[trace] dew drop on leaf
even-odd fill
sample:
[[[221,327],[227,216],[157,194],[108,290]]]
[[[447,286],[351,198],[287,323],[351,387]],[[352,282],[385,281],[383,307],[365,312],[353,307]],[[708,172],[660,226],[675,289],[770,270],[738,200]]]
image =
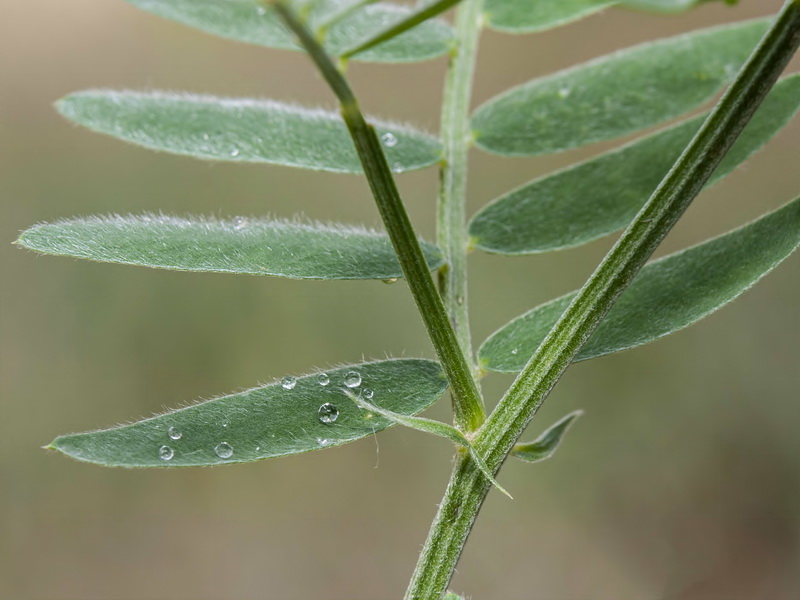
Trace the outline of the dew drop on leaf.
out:
[[[326,438],[317,438],[317,443],[318,443],[320,447],[325,447],[331,444],[333,442],[332,441]]]
[[[372,399],[374,396],[374,392],[372,389],[368,388],[364,388],[362,392],[362,396],[368,400]]]
[[[329,424],[334,423],[338,418],[339,412],[338,408],[334,405],[330,403],[324,403],[319,407],[318,414],[319,419],[322,423]]]
[[[355,371],[350,371],[345,375],[344,382],[345,386],[349,388],[354,388],[359,387],[362,381],[362,378],[359,372]]]
[[[330,382],[330,378],[328,374],[326,373],[320,373],[317,377],[317,382],[322,386],[327,386]]]
[[[182,432],[176,428],[174,427],[169,427],[168,432],[168,436],[173,440],[178,440],[182,438]]]
[[[159,448],[159,456],[162,460],[167,461],[171,460],[174,456],[174,452],[172,448],[168,446],[164,445]]]
[[[558,89],[558,97],[561,98],[565,98],[569,97],[571,93],[571,88],[565,86]]]
[[[239,149],[234,147],[230,151],[230,156],[232,157],[236,157],[240,154],[240,150]]]
[[[395,135],[389,132],[382,134],[381,136],[381,140],[384,146],[388,148],[392,148],[397,145],[398,141]]]
[[[297,380],[294,376],[287,376],[282,379],[281,383],[281,387],[286,390],[292,390],[296,386]]]
[[[233,229],[236,231],[240,231],[247,226],[247,218],[240,216],[236,216],[233,220]]]
[[[395,277],[396,278],[392,278],[382,279],[383,283],[388,284],[393,284],[395,283],[400,279]]]
[[[228,442],[222,442],[216,446],[214,450],[217,455],[221,458],[225,459],[230,458],[233,454],[233,448]]]

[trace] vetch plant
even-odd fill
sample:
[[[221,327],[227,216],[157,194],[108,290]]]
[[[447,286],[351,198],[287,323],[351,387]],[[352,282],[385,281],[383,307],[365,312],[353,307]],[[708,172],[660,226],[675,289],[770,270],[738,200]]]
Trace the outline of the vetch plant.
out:
[[[300,279],[406,279],[439,361],[412,358],[378,360],[315,372],[209,400],[121,427],[58,437],[49,447],[82,461],[121,467],[177,467],[245,462],[338,446],[398,424],[447,438],[457,446],[452,474],[406,593],[406,598],[440,598],[447,588],[482,503],[493,486],[508,494],[495,478],[508,455],[533,463],[549,458],[579,413],[567,414],[530,443],[518,440],[569,364],[641,345],[694,323],[737,297],[800,246],[800,198],[736,230],[649,263],[654,251],[702,188],[724,177],[770,140],[800,108],[800,74],[778,79],[800,43],[800,0],[788,0],[778,16],[706,29],[633,47],[514,87],[469,112],[479,34],[484,26],[515,33],[542,31],[615,5],[658,11],[684,10],[700,2],[673,0],[461,0],[453,28],[436,17],[459,1],[437,0],[414,9],[356,0],[127,0],[146,11],[228,38],[270,47],[305,51],[339,102],[339,112],[310,109],[269,100],[231,99],[177,93],[94,90],[72,94],[59,102],[58,110],[71,121],[144,147],[216,161],[258,162],[366,176],[387,233],[350,225],[248,218],[173,217],[158,214],[97,216],[37,225],[21,233],[18,245],[43,253],[167,269],[267,275]],[[467,254],[474,249],[505,255],[541,253],[578,246],[622,230],[622,235],[581,289],[531,309],[494,332],[474,353],[468,317]],[[345,75],[348,61],[411,62],[449,55],[439,137],[365,115]],[[502,156],[532,156],[563,151],[640,132],[680,118],[728,89],[710,111],[646,133],[625,145],[527,183],[491,201],[468,220],[466,215],[467,155],[472,146]],[[395,184],[396,174],[437,165],[440,172],[436,244],[419,241]],[[489,371],[519,374],[488,416],[479,381]],[[453,425],[417,416],[450,389]]]

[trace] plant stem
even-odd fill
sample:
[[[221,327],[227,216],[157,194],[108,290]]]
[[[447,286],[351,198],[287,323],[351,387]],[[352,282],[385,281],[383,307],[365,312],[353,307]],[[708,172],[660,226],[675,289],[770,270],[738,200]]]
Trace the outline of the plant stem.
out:
[[[414,11],[401,20],[386,27],[367,39],[346,50],[341,54],[341,58],[347,59],[393,38],[418,25],[448,10],[462,0],[435,0],[435,1]]]
[[[619,296],[692,201],[760,104],[800,44],[800,0],[789,0],[730,88],[717,104],[692,141],[645,205],[566,310],[480,430],[473,441],[493,472],[497,472],[513,446],[548,394]],[[459,456],[406,594],[407,599],[427,600],[440,597],[446,590],[478,512],[490,487],[467,457]]]
[[[452,51],[445,85],[441,121],[441,133],[444,157],[440,173],[440,189],[437,214],[437,243],[444,253],[447,264],[440,270],[439,287],[448,314],[454,327],[458,341],[466,358],[475,370],[468,313],[466,205],[468,162],[468,153],[472,138],[470,126],[470,105],[473,77],[481,28],[483,0],[465,0],[457,11],[455,23],[456,34],[455,45]]]
[[[345,18],[349,16],[354,12],[364,7],[377,1],[378,0],[354,0],[353,2],[340,6],[338,10],[334,10],[320,22],[315,24],[319,35],[319,31],[324,32],[333,25]]]
[[[396,186],[380,141],[373,127],[366,122],[348,82],[325,51],[292,11],[279,0],[270,2],[289,28],[294,32],[339,100],[343,117],[353,140],[374,198],[402,268],[405,277],[450,384],[455,423],[463,431],[474,431],[483,423],[484,415],[482,400],[469,366],[464,357],[445,309]]]

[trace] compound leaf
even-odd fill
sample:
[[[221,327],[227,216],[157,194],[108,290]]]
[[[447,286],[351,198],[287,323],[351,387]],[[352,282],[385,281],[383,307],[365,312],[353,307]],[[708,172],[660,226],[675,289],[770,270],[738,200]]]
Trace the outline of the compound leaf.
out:
[[[565,433],[576,419],[583,414],[583,411],[578,410],[563,417],[547,429],[535,440],[531,442],[525,442],[516,444],[512,450],[512,455],[526,462],[534,463],[548,459],[553,456],[561,442]]]
[[[240,162],[259,162],[341,173],[361,173],[362,168],[347,129],[339,114],[321,110],[314,110],[273,101],[245,99],[225,99],[217,97],[159,92],[140,93],[127,91],[90,90],[72,94],[59,101],[57,108],[66,118],[91,129],[144,147],[203,159]],[[387,142],[384,149],[389,163],[396,172],[422,168],[436,163],[440,157],[440,146],[436,139],[407,127],[373,120],[375,127]]]
[[[469,233],[475,246],[489,252],[504,254],[523,254],[543,252],[577,246],[624,228],[633,218],[652,193],[691,139],[705,117],[701,116],[637,140],[623,147],[533,181],[493,201],[474,216],[469,226]],[[795,75],[784,79],[777,84],[709,180],[708,185],[720,180],[759,149],[792,118],[800,106],[800,76]]]
[[[43,253],[108,262],[187,271],[198,271],[277,276],[300,279],[389,279],[402,277],[402,270],[387,235],[362,228],[238,217],[228,221],[211,218],[180,218],[161,215],[140,215],[79,218],[37,225],[23,232],[17,243],[23,247]],[[443,265],[440,251],[431,244],[421,243],[431,270]]]
[[[644,344],[688,326],[725,305],[748,289],[800,246],[800,197],[779,209],[749,224],[696,246],[655,261],[645,266],[621,296],[578,355],[576,361],[589,359]],[[480,364],[487,370],[502,372],[516,372],[521,370],[575,296],[575,292],[544,304],[515,319],[490,336],[479,350]]]
[[[258,0],[126,0],[130,4],[154,14],[215,35],[242,42],[280,49],[295,50],[301,49],[274,11]],[[430,59],[447,53],[452,35],[452,29],[442,21],[430,20],[383,44],[358,55],[354,60],[373,62],[412,62]],[[326,29],[324,33],[325,47],[333,55],[337,55],[356,39],[361,39],[402,19],[410,12],[408,8],[392,4],[376,3],[358,8]],[[350,4],[349,0],[323,0],[312,4],[305,14],[310,27],[314,29],[317,22],[323,22],[327,17]]]
[[[487,151],[505,155],[528,156],[561,151],[599,141],[613,139],[674,118],[712,98],[735,74],[766,30],[769,20],[761,19],[702,30],[656,42],[639,45],[515,87],[483,104],[473,115],[472,126],[477,145]]]
[[[109,466],[134,467],[160,467],[197,466],[244,462],[299,453],[341,445],[364,437],[391,426],[393,422],[378,415],[361,411],[344,392],[355,384],[372,390],[374,401],[398,413],[412,415],[424,410],[440,397],[448,386],[438,362],[420,359],[392,359],[354,365],[296,378],[288,377],[278,382],[203,402],[134,423],[105,430],[61,436],[55,439],[49,447],[79,460]]]
[[[486,0],[485,7],[485,12],[487,23],[491,28],[510,33],[528,33],[557,27],[590,15],[612,5],[617,4],[620,0]]]

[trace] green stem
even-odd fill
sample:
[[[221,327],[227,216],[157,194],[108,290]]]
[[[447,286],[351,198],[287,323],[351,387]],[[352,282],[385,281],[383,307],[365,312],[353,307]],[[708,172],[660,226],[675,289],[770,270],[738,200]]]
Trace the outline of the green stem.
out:
[[[451,386],[455,423],[463,431],[474,431],[483,423],[484,415],[481,397],[468,365],[461,350],[439,294],[396,186],[380,141],[373,127],[367,123],[347,81],[324,50],[291,10],[279,0],[271,3],[287,25],[296,35],[339,100],[343,118],[349,130],[383,221],[398,257],[405,277]]]
[[[365,40],[346,50],[341,54],[341,58],[347,59],[393,38],[418,25],[423,22],[432,18],[448,10],[462,0],[436,0],[436,1],[415,11],[396,23],[391,24]]]
[[[364,7],[377,1],[378,0],[356,0],[351,3],[340,6],[338,9],[333,11],[319,22],[315,24],[318,35],[323,34],[332,26],[341,20],[349,16],[354,12]]]
[[[473,440],[491,470],[496,473],[520,436],[552,388],[619,296],[692,201],[746,124],[800,44],[800,0],[789,0],[730,88],[718,103],[692,141],[634,220],[569,306]],[[438,599],[445,591],[479,510],[490,486],[470,461],[461,456],[457,461],[406,595],[407,599]]]
[[[467,262],[466,197],[467,190],[468,154],[472,139],[469,117],[472,85],[482,20],[483,0],[465,0],[456,13],[456,34],[455,45],[452,51],[444,91],[441,130],[444,158],[440,174],[440,190],[437,215],[437,243],[444,253],[447,264],[440,272],[439,288],[463,353],[469,362],[474,364],[468,314]]]

